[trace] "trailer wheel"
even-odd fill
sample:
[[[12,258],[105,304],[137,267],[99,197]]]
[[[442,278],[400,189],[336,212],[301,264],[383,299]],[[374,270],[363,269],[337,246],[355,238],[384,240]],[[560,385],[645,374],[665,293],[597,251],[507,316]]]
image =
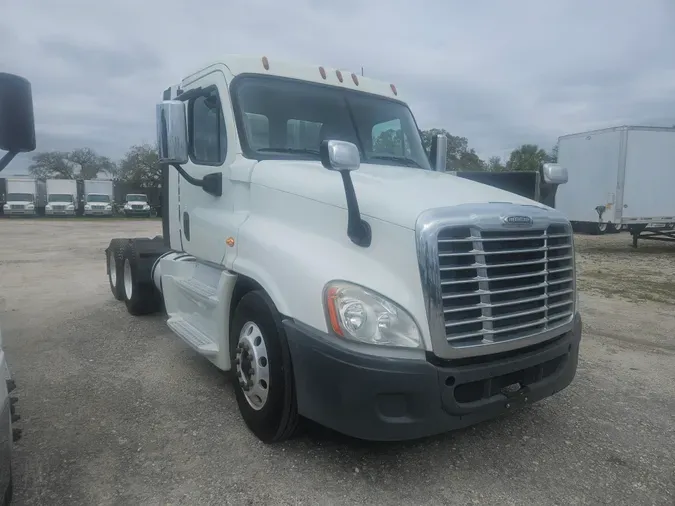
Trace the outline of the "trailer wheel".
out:
[[[123,293],[124,288],[123,286],[122,275],[124,250],[126,239],[112,239],[109,246],[106,250],[106,262],[108,278],[111,291],[116,300],[121,301],[124,299]]]
[[[250,431],[263,442],[268,443],[280,442],[291,438],[297,430],[299,419],[290,353],[280,317],[273,303],[263,291],[252,291],[243,296],[235,310],[230,336],[231,374],[238,406],[243,419]]]
[[[148,276],[141,276],[139,258],[137,250],[133,241],[129,241],[124,250],[122,274],[123,299],[129,313],[135,316],[146,315],[159,311],[161,307],[161,299],[155,288],[153,283]]]

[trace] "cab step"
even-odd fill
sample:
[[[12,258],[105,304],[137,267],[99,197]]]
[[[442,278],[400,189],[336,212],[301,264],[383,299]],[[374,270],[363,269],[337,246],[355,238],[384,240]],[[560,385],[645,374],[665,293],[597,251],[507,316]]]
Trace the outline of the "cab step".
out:
[[[200,353],[206,355],[212,356],[217,354],[219,350],[217,344],[207,335],[180,316],[172,316],[167,320],[167,324],[177,335],[183,339]]]

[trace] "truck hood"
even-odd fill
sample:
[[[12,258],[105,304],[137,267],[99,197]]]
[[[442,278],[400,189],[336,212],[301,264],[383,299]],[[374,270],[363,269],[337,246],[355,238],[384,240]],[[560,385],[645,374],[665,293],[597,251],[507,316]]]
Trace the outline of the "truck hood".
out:
[[[429,209],[473,203],[508,203],[532,205],[546,210],[544,205],[523,197],[497,188],[443,173],[406,167],[366,164],[362,164],[358,170],[351,173],[361,214],[413,229],[420,214]],[[255,164],[251,182],[346,209],[345,193],[340,174],[326,169],[319,162],[266,160]]]

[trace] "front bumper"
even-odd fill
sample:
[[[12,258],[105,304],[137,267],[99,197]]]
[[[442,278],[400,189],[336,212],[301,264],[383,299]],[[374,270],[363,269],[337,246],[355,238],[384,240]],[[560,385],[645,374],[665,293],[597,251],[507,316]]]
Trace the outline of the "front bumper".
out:
[[[124,209],[124,214],[127,216],[150,216],[151,212],[150,208],[146,210],[140,209]]]
[[[521,405],[535,402],[552,395],[570,384],[576,373],[581,333],[581,318],[577,313],[573,330],[541,345],[492,358],[483,357],[478,361],[445,362],[434,364],[427,360],[377,357],[348,350],[333,338],[307,326],[287,319],[284,323],[292,358],[299,414],[337,431],[360,439],[385,441],[415,439],[472,425],[512,410]],[[520,389],[514,392],[506,387],[520,383]]]
[[[14,216],[35,216],[36,214],[36,210],[34,209],[5,209],[4,212],[5,215]]]
[[[75,210],[60,210],[46,209],[44,213],[48,216],[74,216],[75,214]]]
[[[83,214],[86,216],[112,216],[113,212],[112,210],[84,210]]]

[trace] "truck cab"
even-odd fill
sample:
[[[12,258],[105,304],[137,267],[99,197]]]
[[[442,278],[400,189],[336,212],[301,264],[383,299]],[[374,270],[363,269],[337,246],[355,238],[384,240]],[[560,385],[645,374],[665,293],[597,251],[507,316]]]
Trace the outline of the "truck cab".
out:
[[[36,147],[35,131],[33,110],[32,89],[29,81],[17,75],[6,73],[0,73],[0,150],[5,152],[0,158],[0,173],[20,153],[26,153],[34,151]],[[12,378],[3,344],[2,333],[0,329],[0,503],[7,505],[11,503],[13,492],[12,463],[13,443],[21,436],[21,430],[13,425],[21,418],[16,411],[17,395],[9,396],[16,388],[15,382]],[[35,203],[35,194],[30,201],[24,195],[12,197],[12,202]],[[14,193],[11,189],[7,193]]]
[[[148,197],[144,194],[127,194],[125,198],[125,203],[123,209],[124,214],[128,217],[133,216],[144,216],[149,217],[151,214],[151,207],[148,202]]]
[[[301,416],[357,438],[380,440],[410,439],[463,427],[544,398],[566,387],[575,375],[581,332],[576,296],[573,236],[568,220],[553,208],[512,193],[438,171],[445,162],[445,138],[437,138],[429,154],[424,149],[414,117],[396,85],[329,68],[234,56],[192,74],[166,90],[157,110],[159,156],[163,164],[163,237],[154,239],[113,239],[106,253],[111,289],[133,315],[166,309],[168,326],[192,348],[231,375],[240,412],[249,429],[264,442],[282,441],[294,433]]]
[[[111,197],[109,194],[95,193],[87,193],[85,197],[84,212],[84,216],[111,216],[113,212],[112,207]]]
[[[19,179],[21,178],[12,179],[8,178],[6,183],[7,187],[6,203],[4,205],[4,214],[12,216],[35,216],[37,211],[36,186],[36,181],[31,179]]]

